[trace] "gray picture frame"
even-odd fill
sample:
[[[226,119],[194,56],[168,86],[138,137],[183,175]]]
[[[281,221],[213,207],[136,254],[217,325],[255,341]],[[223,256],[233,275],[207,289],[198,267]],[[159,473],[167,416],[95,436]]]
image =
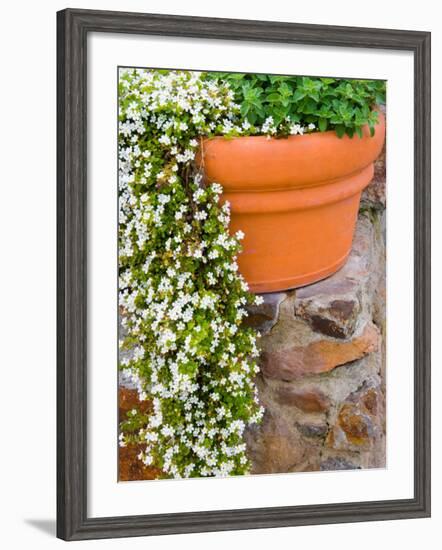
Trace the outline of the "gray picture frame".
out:
[[[57,13],[57,301],[57,536],[65,540],[73,540],[262,528],[376,520],[406,519],[430,516],[430,47],[430,32],[424,32],[241,20],[68,9]],[[87,184],[87,35],[92,32],[136,34],[349,47],[411,51],[414,57],[414,290],[414,497],[409,499],[181,513],[91,518],[87,516]]]

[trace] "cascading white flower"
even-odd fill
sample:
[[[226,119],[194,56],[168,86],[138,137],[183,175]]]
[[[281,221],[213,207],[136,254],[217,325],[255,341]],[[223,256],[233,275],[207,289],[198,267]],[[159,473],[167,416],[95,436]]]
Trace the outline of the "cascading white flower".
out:
[[[195,166],[195,158],[202,136],[230,133],[239,134],[243,131],[231,90],[193,71],[120,70],[119,173],[119,240],[120,306],[124,309],[127,334],[121,346],[136,350],[130,360],[124,359],[121,366],[128,369],[136,377],[140,399],[151,398],[153,409],[148,416],[141,413],[131,415],[121,426],[120,444],[143,443],[144,449],[140,456],[146,465],[152,464],[162,470],[164,477],[221,476],[247,473],[250,467],[243,438],[245,427],[260,420],[264,411],[259,404],[254,378],[258,370],[255,359],[258,355],[255,332],[242,326],[246,303],[254,303],[255,297],[247,292],[247,285],[238,271],[236,260],[243,234],[229,235],[230,208],[228,202],[220,203],[222,188],[219,184],[205,185]]]

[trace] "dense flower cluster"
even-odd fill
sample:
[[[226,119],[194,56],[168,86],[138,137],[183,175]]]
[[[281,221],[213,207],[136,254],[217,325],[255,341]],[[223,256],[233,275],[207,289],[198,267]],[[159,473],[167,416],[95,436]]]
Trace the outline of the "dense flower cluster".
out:
[[[181,71],[137,70],[120,70],[119,93],[119,289],[125,335],[120,345],[131,350],[131,358],[121,360],[122,368],[128,369],[137,382],[140,400],[152,399],[153,411],[147,417],[134,410],[121,426],[120,445],[143,443],[144,449],[139,458],[147,465],[152,464],[162,470],[164,477],[222,476],[248,473],[250,466],[246,455],[243,434],[247,425],[260,421],[263,411],[259,404],[254,378],[257,371],[256,358],[258,354],[255,332],[242,326],[247,304],[258,303],[262,298],[251,295],[235,261],[243,234],[229,235],[229,203],[220,201],[222,187],[217,184],[205,185],[194,161],[201,136],[242,133],[238,109],[229,86],[207,79],[200,73]]]

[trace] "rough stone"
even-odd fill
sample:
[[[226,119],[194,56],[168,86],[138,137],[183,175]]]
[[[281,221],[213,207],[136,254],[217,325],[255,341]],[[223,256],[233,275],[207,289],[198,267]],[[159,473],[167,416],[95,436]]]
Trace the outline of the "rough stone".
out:
[[[337,406],[346,400],[349,395],[355,392],[365,383],[369,383],[375,386],[380,385],[381,381],[379,374],[381,369],[382,357],[381,352],[377,351],[369,354],[357,361],[342,366],[326,373],[308,377],[303,380],[303,384],[311,384],[315,382],[321,390],[329,399],[333,405]]]
[[[284,417],[275,415],[267,411],[261,424],[246,431],[245,435],[249,457],[252,463],[252,474],[267,473],[286,473],[298,471],[310,471],[319,469],[320,455],[320,449],[317,445],[308,443],[302,436],[295,426],[291,426]]]
[[[298,289],[294,303],[294,309],[295,317],[305,320],[310,326],[313,331],[332,337],[340,339],[345,339],[350,337],[370,318],[373,307],[373,295],[376,291],[384,271],[383,258],[383,247],[378,244],[378,236],[371,219],[367,216],[360,216],[356,228],[351,252],[347,261],[343,268],[330,277],[311,285]]]
[[[349,470],[360,469],[360,466],[357,465],[344,458],[340,457],[329,457],[320,463],[320,471],[343,470]]]
[[[357,391],[365,382],[375,386],[381,385],[381,379],[379,373],[381,369],[381,352],[369,354],[357,361],[341,366],[326,373],[307,375],[293,381],[285,381],[261,377],[259,381],[259,395],[263,405],[274,410],[281,406],[281,414],[289,415],[289,408],[306,414],[312,411],[304,411],[293,405],[289,398],[284,401],[286,395],[304,393],[318,393],[328,405],[326,412],[333,410],[346,400],[349,395]]]
[[[281,303],[286,299],[288,293],[282,292],[278,292],[276,293],[269,293],[261,295],[264,301],[262,304],[247,307],[248,316],[244,320],[244,325],[258,330],[263,334],[268,334],[278,320]]]
[[[337,425],[330,438],[328,442],[331,447],[339,449],[343,447],[347,448],[351,446],[368,447],[374,436],[374,427],[371,416],[358,405],[350,403],[344,403],[341,407],[339,412]]]
[[[137,388],[137,384],[132,377],[129,371],[124,369],[118,371],[118,381],[119,387],[125,389],[130,390],[134,390]],[[118,329],[119,341],[122,342],[127,335],[127,330],[123,322],[124,317],[126,316],[126,312],[124,308],[120,306],[119,308]],[[118,361],[119,363],[125,360],[131,360],[133,357],[133,349],[119,348],[118,353]]]
[[[379,330],[371,323],[367,323],[361,333],[350,340],[344,341],[325,339],[316,340],[304,346],[296,346],[282,350],[264,351],[261,357],[261,370],[266,377],[284,380],[295,380],[303,375],[323,373],[331,370],[340,365],[357,360],[367,354],[377,350],[380,342]]]
[[[119,378],[119,386],[120,388],[124,388],[130,390],[136,390],[138,386],[136,382],[127,370],[120,370],[118,374]]]
[[[385,153],[385,146],[380,156],[375,163],[373,179],[363,192],[361,198],[361,208],[373,208],[379,210],[384,209],[386,205],[386,186]]]
[[[372,180],[363,192],[361,199],[361,208],[373,208],[377,210],[381,210],[385,209],[386,203],[386,145],[385,142],[382,152],[376,160],[374,166],[374,175]],[[384,106],[380,109],[386,114]]]
[[[339,408],[334,425],[328,435],[326,442],[327,446],[337,450],[367,450],[383,447],[383,443],[385,427],[384,420],[384,398],[380,386],[370,382],[364,382],[361,388],[349,395]]]
[[[352,299],[340,299],[330,301],[326,307],[321,307],[316,299],[314,307],[311,300],[308,309],[303,307],[305,303],[300,300],[295,310],[296,315],[308,320],[313,330],[328,336],[345,339],[349,337],[354,331],[358,318],[358,314],[360,311],[360,305],[359,301]],[[317,312],[312,313],[312,309],[316,306],[318,308]]]
[[[290,385],[286,385],[278,388],[276,395],[276,399],[281,405],[294,406],[306,412],[322,412],[327,410],[330,405],[330,399],[319,389],[313,386],[299,389]]]
[[[323,439],[327,434],[329,427],[327,423],[308,423],[302,424],[298,422],[296,425],[297,428],[304,437],[313,438],[318,438]]]

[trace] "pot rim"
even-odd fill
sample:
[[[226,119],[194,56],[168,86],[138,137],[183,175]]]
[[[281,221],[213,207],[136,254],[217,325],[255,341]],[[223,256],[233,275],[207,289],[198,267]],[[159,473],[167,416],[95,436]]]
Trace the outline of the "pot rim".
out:
[[[219,136],[203,139],[196,161],[205,172],[208,182],[216,182],[221,184],[227,192],[255,192],[273,190],[285,190],[323,185],[361,171],[372,163],[382,151],[385,135],[385,117],[380,111],[380,119],[376,129],[375,135],[371,138],[368,126],[364,126],[364,133],[362,138],[356,135],[351,138],[346,135],[339,139],[334,130],[280,138],[263,136],[241,136],[230,138]]]

